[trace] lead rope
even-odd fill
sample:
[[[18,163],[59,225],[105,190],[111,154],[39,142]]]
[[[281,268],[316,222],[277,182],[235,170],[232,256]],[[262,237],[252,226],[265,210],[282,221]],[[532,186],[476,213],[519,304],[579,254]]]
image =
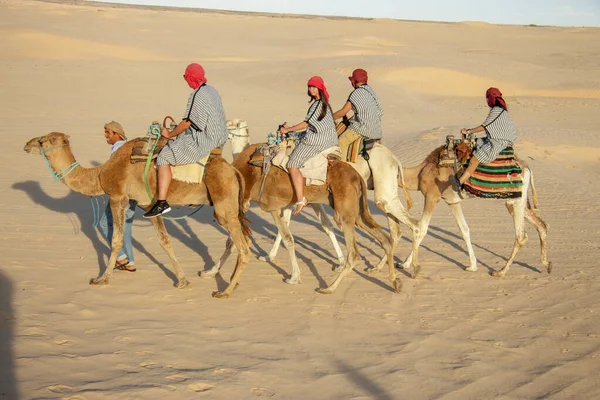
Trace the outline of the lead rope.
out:
[[[155,140],[151,149],[150,150],[146,161],[143,178],[146,190],[152,204],[154,201],[154,197],[149,187],[148,180],[148,174],[150,166],[152,161],[152,157],[156,148],[158,141],[161,136],[161,131],[159,123],[152,123],[149,127],[147,136],[152,135],[156,136]],[[185,219],[193,215],[205,206],[202,203],[197,209],[186,215],[178,217],[168,217],[163,215],[162,218],[169,220],[178,220]],[[163,123],[164,124],[168,118],[172,117],[166,117]]]

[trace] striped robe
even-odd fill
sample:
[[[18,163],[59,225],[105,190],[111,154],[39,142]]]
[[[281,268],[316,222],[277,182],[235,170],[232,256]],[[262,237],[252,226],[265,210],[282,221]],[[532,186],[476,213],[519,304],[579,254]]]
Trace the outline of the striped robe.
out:
[[[318,122],[323,103],[319,100],[312,103],[308,110],[305,122],[309,123],[306,131],[299,136],[299,140],[291,154],[286,168],[302,168],[307,160],[329,148],[338,145],[338,139],[332,112],[328,106],[324,118]]]
[[[383,115],[383,111],[376,95],[372,88],[368,84],[363,84],[355,89],[349,96],[348,100],[352,105],[354,116],[351,120],[350,124],[348,128],[367,139],[382,139],[382,131],[381,120]]]
[[[516,129],[508,112],[501,107],[495,106],[490,111],[486,119],[482,124],[486,132],[486,136],[478,139],[473,153],[481,163],[485,164],[494,161],[503,149],[513,145],[517,135]]]
[[[220,95],[212,86],[205,84],[194,91],[189,97],[183,120],[188,120],[192,124],[187,130],[168,142],[160,152],[157,159],[157,165],[182,165],[195,163],[204,157],[213,149],[224,145],[228,138],[225,114]]]

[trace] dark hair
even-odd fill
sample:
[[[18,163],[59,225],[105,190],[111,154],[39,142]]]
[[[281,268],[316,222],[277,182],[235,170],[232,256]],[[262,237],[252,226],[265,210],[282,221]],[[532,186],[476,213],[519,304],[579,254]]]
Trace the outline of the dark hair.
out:
[[[502,98],[496,98],[495,101],[495,106],[499,107],[507,111],[508,108],[505,102],[504,103],[499,100]]]
[[[318,88],[319,94],[320,99],[322,103],[321,111],[317,120],[320,121],[325,117],[328,108],[331,109],[331,107],[327,99],[327,98],[322,90]],[[309,103],[313,102],[318,100],[310,94],[310,91],[307,91],[307,94],[310,98]]]

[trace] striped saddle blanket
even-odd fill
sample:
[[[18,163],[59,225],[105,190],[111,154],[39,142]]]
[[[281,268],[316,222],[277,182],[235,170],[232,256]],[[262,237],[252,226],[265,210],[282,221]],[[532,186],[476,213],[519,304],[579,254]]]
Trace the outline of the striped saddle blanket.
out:
[[[503,199],[510,198],[520,198],[522,185],[522,169],[515,158],[514,150],[511,146],[501,151],[498,157],[490,163],[486,164],[480,164],[470,178],[463,186],[464,190],[477,197],[488,198],[499,198]]]

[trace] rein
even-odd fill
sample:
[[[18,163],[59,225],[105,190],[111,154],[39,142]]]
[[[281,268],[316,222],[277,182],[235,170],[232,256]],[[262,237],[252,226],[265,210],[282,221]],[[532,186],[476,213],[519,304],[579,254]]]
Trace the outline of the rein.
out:
[[[79,164],[78,162],[74,162],[62,170],[57,172],[54,171],[46,154],[53,150],[63,147],[67,146],[69,143],[63,143],[62,145],[56,146],[46,149],[43,148],[41,142],[42,136],[38,137],[38,142],[40,146],[40,154],[42,155],[45,162],[49,170],[55,181],[59,181],[65,179]]]
[[[231,139],[235,137],[249,137],[249,134],[242,135],[240,134],[233,133],[233,131],[237,131],[238,132],[242,129],[247,129],[247,126],[240,126],[242,127],[237,127],[227,128],[229,138]]]

